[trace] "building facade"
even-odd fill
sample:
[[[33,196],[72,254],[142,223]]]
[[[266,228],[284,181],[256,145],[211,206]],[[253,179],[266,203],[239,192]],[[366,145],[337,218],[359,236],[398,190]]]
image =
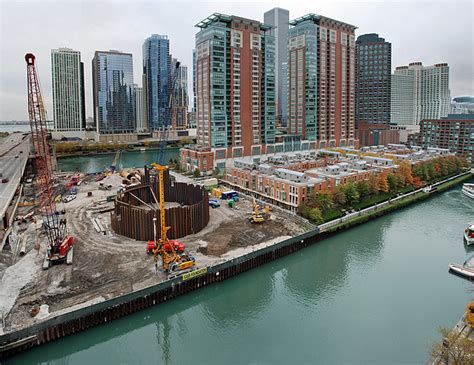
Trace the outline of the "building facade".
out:
[[[83,137],[86,127],[85,103],[84,92],[84,66],[81,60],[80,52],[67,48],[51,49],[52,82],[53,102],[53,109],[54,131],[59,135],[64,135],[67,137]]]
[[[359,36],[356,42],[356,129],[360,129],[361,124],[369,125],[369,133],[372,125],[376,130],[389,129],[391,108],[391,43],[387,42],[376,34],[371,33]],[[360,144],[363,145],[368,141],[362,141],[359,135]]]
[[[195,82],[197,137],[197,150],[207,146],[214,152],[217,163],[223,164],[226,158],[255,155],[259,155],[265,151],[268,144],[274,143],[275,137],[275,52],[274,37],[269,33],[270,27],[254,20],[215,13],[196,25],[200,30],[196,35],[195,66]]]
[[[450,114],[474,114],[474,97],[464,96],[460,96],[462,97],[456,97],[452,100],[450,108]]]
[[[400,66],[396,68],[392,78],[392,111],[391,121],[393,124],[418,126],[422,119],[437,119],[448,116],[450,104],[449,75],[449,67],[447,63],[442,63],[431,66],[424,67],[421,62],[414,62],[406,66]]]
[[[336,20],[313,14],[309,14],[290,22],[290,29],[288,35],[288,134],[301,134],[303,139],[317,141],[318,147],[354,146],[357,142],[355,136],[355,39],[354,34],[356,27]]]
[[[96,51],[92,62],[94,117],[98,134],[111,134],[134,133],[136,129],[134,97],[133,70],[133,63],[132,54],[115,51]]]
[[[169,50],[169,41],[168,36],[163,35],[154,34],[146,39],[143,45],[143,73],[145,82],[143,86],[146,92],[147,104],[147,119],[150,130],[157,130],[163,125],[168,125],[171,123],[169,103],[169,99],[171,76],[171,58]]]
[[[287,63],[287,40],[289,24],[289,12],[290,11],[276,7],[264,13],[264,24],[269,25],[272,27],[269,31],[275,38],[275,79],[276,101],[276,107],[277,121],[283,122],[283,104],[284,91],[283,84],[285,80],[285,75],[282,69],[283,63]]]
[[[179,65],[177,60],[173,58],[173,69],[176,73],[176,79],[173,92],[173,99],[171,115],[172,127],[175,129],[186,129],[187,125],[187,117],[189,100],[188,95],[187,67],[180,64]],[[174,69],[178,63],[177,70]]]
[[[424,148],[432,147],[446,149],[453,151],[467,158],[470,162],[474,162],[474,114],[451,114],[446,117],[438,119],[426,119],[421,121],[420,126],[420,132],[418,138],[418,144]]]
[[[143,88],[137,86],[139,85],[134,85],[134,106],[136,125],[136,130],[139,134],[147,131],[147,127],[145,122],[144,113],[146,109],[145,101],[143,97]]]

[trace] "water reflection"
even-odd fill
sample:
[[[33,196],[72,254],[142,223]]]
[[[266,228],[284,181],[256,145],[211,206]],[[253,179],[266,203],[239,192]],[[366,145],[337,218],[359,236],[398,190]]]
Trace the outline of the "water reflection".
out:
[[[308,249],[302,251],[287,263],[283,281],[286,288],[296,300],[304,304],[315,303],[321,298],[325,298],[335,293],[346,284],[351,264],[356,260],[358,268],[373,265],[375,261],[379,259],[383,246],[383,235],[384,229],[367,230],[362,227],[356,227],[344,233],[323,241]],[[385,225],[390,225],[390,220],[387,220]]]
[[[244,274],[237,278],[232,279],[228,282],[229,286],[222,286],[210,287],[212,294],[204,301],[200,307],[204,315],[210,326],[217,331],[228,331],[231,327],[243,326],[257,318],[262,316],[262,313],[267,309],[272,298],[274,287],[274,278],[275,270],[268,266],[264,268],[266,272],[262,275],[255,275],[252,271]]]

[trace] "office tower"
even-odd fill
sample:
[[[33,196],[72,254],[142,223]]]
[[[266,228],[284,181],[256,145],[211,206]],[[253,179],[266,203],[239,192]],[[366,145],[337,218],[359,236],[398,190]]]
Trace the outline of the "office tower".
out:
[[[82,136],[86,128],[85,103],[84,94],[84,69],[81,57],[80,52],[67,48],[51,49],[52,81],[54,131],[62,135],[73,136]]]
[[[281,85],[282,89],[281,102],[281,124],[283,127],[287,127],[288,123],[288,63],[284,62],[281,67]]]
[[[133,91],[134,93],[134,108],[135,114],[134,112],[136,123],[136,128],[137,132],[141,133],[146,131],[147,130],[144,117],[144,113],[146,106],[144,102],[143,92],[143,88],[139,87],[137,86],[139,85],[134,85]]]
[[[187,116],[189,100],[188,99],[187,65],[186,67],[181,64],[180,63],[176,71],[176,66],[178,62],[176,59],[172,60],[173,69],[173,73],[176,77],[173,93],[172,114],[172,125],[174,129],[185,129],[187,125]]]
[[[445,63],[436,64],[432,66],[424,67],[421,62],[415,62],[405,66],[400,66],[396,68],[392,78],[392,124],[419,126],[421,119],[438,119],[448,115],[450,104],[449,77],[449,66]],[[411,99],[412,103],[408,104]]]
[[[158,129],[163,125],[170,125],[171,121],[170,116],[169,99],[171,75],[171,57],[169,51],[169,41],[168,36],[154,34],[146,39],[143,45],[143,74],[146,81],[143,86],[146,91],[147,105],[147,119],[150,130],[154,130]]]
[[[264,13],[264,24],[269,25],[272,27],[269,31],[271,35],[275,37],[275,79],[276,101],[276,109],[277,117],[283,124],[282,104],[284,95],[283,90],[284,76],[282,68],[284,63],[286,63],[288,54],[287,49],[287,42],[289,23],[289,11],[281,8],[274,8]]]
[[[93,86],[94,116],[98,134],[108,134],[131,133],[135,132],[136,126],[134,111],[133,92],[133,65],[132,54],[112,50],[110,51],[96,51],[92,62]]]
[[[387,42],[376,34],[366,34],[358,37],[356,43],[356,129],[364,123],[388,127],[390,122],[391,104],[391,43]]]
[[[198,24],[200,30],[196,35],[196,104],[197,138],[198,144],[215,148],[221,148],[218,158],[248,156],[262,153],[263,145],[274,142],[275,130],[275,52],[274,37],[269,34],[270,27],[254,20],[220,14],[213,14]]]
[[[355,41],[354,36],[355,26],[322,16],[313,14],[309,14],[290,22],[288,38],[288,133],[301,135],[303,139],[317,141],[318,148],[357,145],[354,133],[355,111]]]

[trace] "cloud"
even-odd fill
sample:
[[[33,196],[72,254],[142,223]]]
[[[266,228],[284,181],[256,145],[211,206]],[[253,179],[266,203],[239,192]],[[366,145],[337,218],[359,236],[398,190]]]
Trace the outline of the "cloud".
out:
[[[351,1],[336,2],[330,1],[265,1],[261,2],[245,1],[224,1],[208,2],[186,1],[151,1],[137,2],[115,1],[35,1],[25,2],[1,1],[0,9],[0,120],[27,120],[25,52],[35,53],[46,106],[52,116],[51,75],[51,48],[67,47],[80,51],[85,66],[86,100],[86,116],[92,116],[92,88],[91,61],[96,50],[115,49],[133,53],[135,83],[141,85],[142,61],[142,45],[145,38],[155,33],[169,35],[172,55],[189,68],[189,89],[192,93],[192,51],[194,47],[195,24],[215,12],[237,15],[263,21],[263,12],[277,6],[290,10],[290,18],[295,18],[311,12],[334,18],[358,26],[357,34],[377,33],[392,43],[392,68],[415,61],[421,61],[426,65],[442,62],[449,62],[452,95],[474,95],[474,52],[473,3],[448,1],[435,3],[426,1],[413,2]]]

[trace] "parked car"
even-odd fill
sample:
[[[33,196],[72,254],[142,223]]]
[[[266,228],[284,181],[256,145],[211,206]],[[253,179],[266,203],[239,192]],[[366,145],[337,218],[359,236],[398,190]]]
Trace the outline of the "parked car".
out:
[[[220,206],[220,204],[218,200],[211,199],[213,200],[209,200],[209,206],[213,208],[221,207]]]
[[[9,179],[7,178],[3,178],[2,181],[2,183],[8,183],[9,181]]]
[[[76,199],[76,195],[70,195],[66,196],[64,199],[63,197],[63,202],[66,203],[71,201],[75,199]]]

